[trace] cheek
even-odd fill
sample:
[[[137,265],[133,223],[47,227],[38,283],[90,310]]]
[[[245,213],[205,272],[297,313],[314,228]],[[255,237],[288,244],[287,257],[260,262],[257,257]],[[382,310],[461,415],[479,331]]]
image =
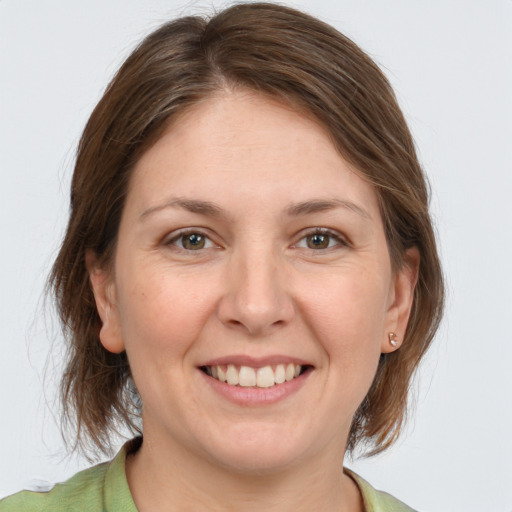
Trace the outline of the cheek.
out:
[[[174,364],[182,364],[185,356],[198,337],[211,312],[215,299],[206,291],[216,289],[211,286],[198,286],[197,279],[180,277],[177,273],[150,269],[144,270],[139,269],[129,281],[121,281],[130,283],[121,291],[119,303],[122,333],[128,355],[132,362],[132,366],[138,363],[135,358],[150,362],[153,366],[170,368]]]
[[[142,399],[146,413],[156,410],[165,402],[171,410],[177,410],[180,406],[180,397],[186,394],[186,382],[192,367],[190,363],[193,350],[210,315],[214,299],[198,289],[195,280],[178,279],[173,272],[155,272],[149,269],[137,272],[128,284],[122,291],[119,302],[122,333],[134,381]]]
[[[370,272],[365,269],[359,270],[346,268],[326,276],[317,275],[313,278],[306,278],[307,282],[303,282],[299,288],[303,290],[313,290],[315,292],[301,295],[303,315],[330,359],[334,360],[345,369],[366,366],[369,360],[378,361],[381,343],[384,332],[388,298],[388,283],[381,272]]]

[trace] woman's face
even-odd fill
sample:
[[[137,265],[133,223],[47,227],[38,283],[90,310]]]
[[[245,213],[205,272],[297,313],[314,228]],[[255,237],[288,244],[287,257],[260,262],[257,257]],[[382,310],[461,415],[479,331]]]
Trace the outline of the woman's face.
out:
[[[353,415],[371,385],[381,353],[392,350],[388,336],[389,331],[404,332],[409,311],[414,278],[408,270],[393,274],[376,195],[371,186],[360,178],[340,156],[321,127],[304,116],[269,99],[247,91],[223,92],[196,106],[174,124],[142,158],[135,167],[121,222],[113,272],[90,266],[92,282],[103,326],[99,337],[106,348],[114,352],[126,350],[136,385],[143,401],[144,438],[163,449],[181,450],[211,463],[242,471],[264,471],[287,467],[296,463],[342,456]]]

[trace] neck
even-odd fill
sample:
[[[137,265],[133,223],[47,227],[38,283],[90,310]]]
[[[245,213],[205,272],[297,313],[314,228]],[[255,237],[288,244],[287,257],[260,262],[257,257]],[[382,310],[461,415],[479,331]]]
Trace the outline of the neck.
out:
[[[362,512],[363,508],[360,493],[352,479],[342,472],[343,452],[329,453],[322,459],[304,460],[292,466],[277,469],[245,472],[220,466],[197,454],[192,453],[182,446],[167,442],[163,444],[145,436],[143,444],[136,453],[128,457],[126,470],[128,482],[135,502],[139,511],[181,511],[185,510],[234,511],[259,512],[263,510],[270,512],[289,512],[320,510],[327,512]]]

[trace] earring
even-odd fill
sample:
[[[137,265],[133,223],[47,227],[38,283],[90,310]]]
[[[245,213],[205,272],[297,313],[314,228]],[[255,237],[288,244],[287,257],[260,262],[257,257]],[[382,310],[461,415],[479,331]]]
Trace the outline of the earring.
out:
[[[397,347],[398,345],[398,341],[396,338],[396,333],[392,332],[391,331],[388,335],[390,344],[394,347]]]

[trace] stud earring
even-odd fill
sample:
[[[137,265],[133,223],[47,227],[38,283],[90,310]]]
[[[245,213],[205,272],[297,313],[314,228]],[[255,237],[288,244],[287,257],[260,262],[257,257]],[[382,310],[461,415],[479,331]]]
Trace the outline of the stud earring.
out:
[[[394,347],[397,347],[398,345],[398,341],[396,338],[396,333],[392,332],[391,331],[388,335],[390,344]]]

